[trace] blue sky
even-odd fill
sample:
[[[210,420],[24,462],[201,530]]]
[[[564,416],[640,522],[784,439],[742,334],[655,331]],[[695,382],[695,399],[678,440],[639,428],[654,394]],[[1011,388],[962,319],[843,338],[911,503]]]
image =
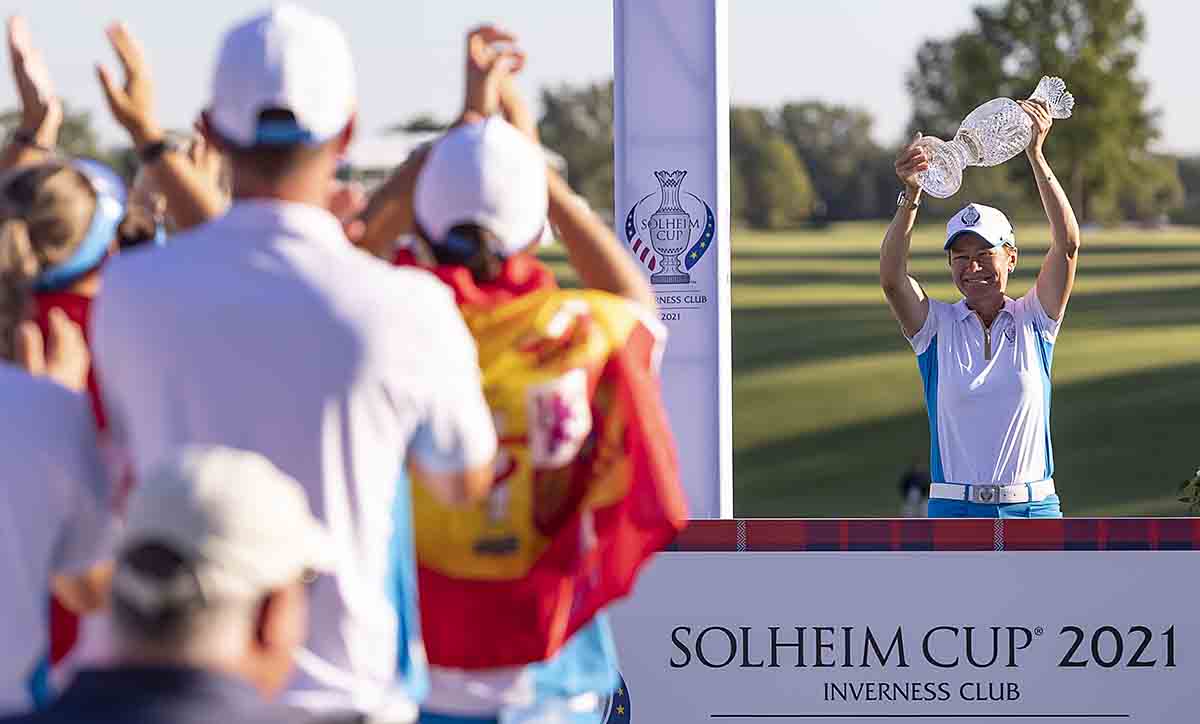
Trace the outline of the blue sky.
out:
[[[301,3],[339,20],[352,41],[359,73],[361,129],[367,137],[395,121],[426,111],[448,118],[460,99],[463,32],[481,21],[501,22],[519,33],[530,58],[521,82],[528,93],[550,84],[594,81],[612,75],[612,9],[608,0],[406,0],[391,2],[309,0]],[[777,104],[785,100],[815,98],[866,107],[877,118],[876,139],[888,145],[897,142],[911,110],[903,82],[921,40],[969,27],[971,3],[960,0],[923,0],[918,4],[876,0],[813,2],[797,0],[728,0],[730,27],[730,86],[734,103]],[[144,42],[153,64],[161,116],[170,127],[185,127],[208,98],[208,79],[218,39],[225,27],[261,6],[241,0],[204,0],[194,3],[125,0],[85,3],[78,0],[27,0],[16,5],[30,20],[35,41],[44,49],[59,91],[70,102],[93,110],[105,141],[121,139],[108,117],[91,67],[98,61],[113,62],[101,29],[111,19],[125,19]],[[1163,150],[1200,153],[1200,96],[1187,59],[1195,50],[1194,29],[1200,22],[1200,3],[1177,0],[1142,0],[1149,33],[1141,64],[1141,76],[1151,81],[1151,103],[1162,111]],[[7,81],[0,88],[0,109],[14,105],[15,93]]]

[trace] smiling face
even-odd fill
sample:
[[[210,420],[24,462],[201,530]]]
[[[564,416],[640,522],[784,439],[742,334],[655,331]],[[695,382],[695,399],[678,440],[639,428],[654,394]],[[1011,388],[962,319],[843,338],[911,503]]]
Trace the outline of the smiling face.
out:
[[[1017,260],[1017,250],[1011,246],[993,247],[979,235],[970,232],[966,232],[956,237],[949,251],[949,264],[956,287],[969,302],[1003,296],[1006,289],[1008,278],[1015,268]]]

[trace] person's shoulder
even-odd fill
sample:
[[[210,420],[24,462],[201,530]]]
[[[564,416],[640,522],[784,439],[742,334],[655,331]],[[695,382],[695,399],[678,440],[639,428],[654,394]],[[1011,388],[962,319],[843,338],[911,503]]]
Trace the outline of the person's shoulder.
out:
[[[952,303],[934,299],[929,296],[928,301],[929,306],[927,322],[937,326],[950,322],[957,318],[965,306],[965,300],[961,300]]]
[[[355,260],[340,272],[348,276],[337,295],[354,310],[353,314],[367,329],[378,332],[377,337],[390,343],[384,345],[403,358],[412,358],[415,350],[432,351],[447,344],[459,347],[468,335],[452,289],[431,273],[416,267],[396,267],[364,252],[355,252]]]
[[[170,245],[163,247],[141,247],[123,251],[107,261],[102,270],[102,291],[97,299],[102,303],[109,297],[119,296],[123,290],[131,288],[140,289],[150,285],[156,285],[166,281],[175,270],[186,274],[187,265],[179,261],[178,257],[187,252],[191,245],[178,243],[178,237],[172,237]]]
[[[81,406],[86,402],[83,395],[60,385],[46,378],[32,375],[12,364],[0,363],[0,398],[18,399],[30,406],[22,409],[32,409],[45,410],[50,417]]]
[[[387,303],[400,303],[407,307],[429,307],[433,310],[456,310],[453,291],[433,274],[421,268],[407,266],[399,267],[356,249],[348,270],[352,275],[360,289]]]
[[[32,712],[25,714],[0,716],[0,724],[51,724],[52,720],[45,718],[44,712]]]
[[[590,289],[577,290],[569,289],[559,289],[549,293],[548,301],[558,306],[585,305],[588,313],[603,323],[611,335],[615,336],[616,341],[624,340],[632,333],[635,327],[643,328],[656,342],[665,342],[668,335],[666,326],[659,319],[655,309],[625,297],[606,291]]]

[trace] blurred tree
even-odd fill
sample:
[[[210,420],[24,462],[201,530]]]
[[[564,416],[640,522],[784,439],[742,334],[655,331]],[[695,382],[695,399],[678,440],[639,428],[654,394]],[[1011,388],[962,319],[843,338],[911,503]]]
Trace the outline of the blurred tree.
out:
[[[567,164],[568,180],[574,190],[586,198],[593,208],[602,214],[613,209],[613,153],[613,84],[609,81],[580,87],[562,85],[542,90],[541,97],[543,110],[538,129],[542,143],[562,156]]]
[[[1200,156],[1178,158],[1178,170],[1184,193],[1183,203],[1171,216],[1171,220],[1176,223],[1200,225]]]
[[[813,101],[785,104],[779,114],[779,124],[783,135],[800,156],[812,180],[815,193],[820,199],[821,217],[831,220],[841,220],[889,216],[893,211],[898,184],[894,174],[892,152],[881,149],[871,138],[873,119],[865,110]]]
[[[1027,98],[1043,74],[1062,76],[1077,101],[1073,118],[1056,124],[1045,152],[1061,176],[1078,214],[1085,220],[1112,221],[1131,206],[1125,200],[1137,197],[1138,214],[1161,215],[1174,197],[1169,179],[1162,178],[1163,167],[1148,167],[1149,147],[1158,137],[1155,112],[1147,107],[1147,84],[1134,74],[1145,35],[1145,23],[1133,0],[1007,0],[1002,4],[975,7],[975,28],[946,39],[927,40],[920,48],[907,82],[915,107],[910,129],[950,139],[961,119],[978,104],[994,97]],[[1010,163],[1003,166],[1010,182],[1021,178],[1027,199],[1037,198],[1024,163]],[[1144,184],[1157,186],[1150,194],[1132,187]],[[967,178],[977,177],[979,169],[971,169]]]
[[[91,116],[89,111],[74,111],[64,103],[64,119],[59,132],[58,150],[64,154],[72,156],[101,157],[103,154],[100,148],[98,138],[91,124]],[[20,121],[20,110],[15,109],[0,113],[0,134],[6,136],[16,129]]]
[[[1180,207],[1184,200],[1184,190],[1179,171],[1179,160],[1173,156],[1157,154],[1146,154],[1135,158],[1132,167],[1135,176],[1122,186],[1118,202],[1121,218],[1142,222],[1161,223],[1168,220],[1168,212]]]
[[[427,113],[422,113],[406,121],[389,126],[384,130],[384,134],[409,133],[436,133],[444,131],[449,127],[449,123],[441,121],[431,114]]]
[[[764,110],[756,108],[733,108],[730,117],[730,159],[736,185],[731,183],[732,209],[735,217],[756,228],[773,229],[795,227],[811,216],[817,200],[812,183],[802,161],[792,146],[775,126]]]

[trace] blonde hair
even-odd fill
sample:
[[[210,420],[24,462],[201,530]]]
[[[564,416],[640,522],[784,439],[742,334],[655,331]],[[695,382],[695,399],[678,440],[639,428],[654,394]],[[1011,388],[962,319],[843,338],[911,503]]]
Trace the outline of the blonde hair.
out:
[[[96,204],[95,194],[85,177],[66,163],[52,162],[19,170],[0,185],[0,359],[13,360],[15,353],[14,329],[27,317],[33,282],[44,270],[68,259],[87,233]]]

